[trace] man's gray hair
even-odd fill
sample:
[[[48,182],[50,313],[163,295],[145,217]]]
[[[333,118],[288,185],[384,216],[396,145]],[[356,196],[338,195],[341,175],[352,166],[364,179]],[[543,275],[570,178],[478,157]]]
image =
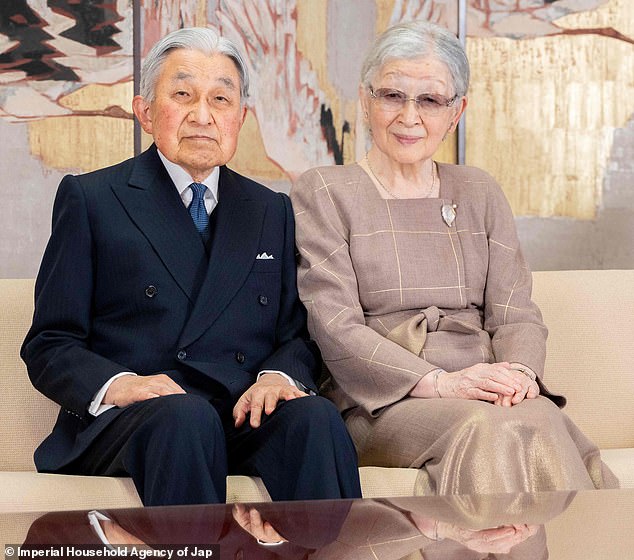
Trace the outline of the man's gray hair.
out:
[[[377,37],[363,63],[361,74],[361,83],[365,88],[369,88],[372,80],[376,74],[387,62],[395,60],[409,60],[432,55],[447,66],[453,82],[454,94],[460,97],[466,95],[468,89],[470,74],[469,65],[466,54],[458,38],[447,29],[423,20],[419,20],[395,25]]]
[[[155,96],[155,88],[164,62],[171,49],[185,49],[199,51],[207,55],[221,54],[230,58],[236,66],[240,80],[241,105],[245,105],[249,95],[249,74],[245,61],[235,44],[229,40],[220,36],[213,29],[197,27],[179,29],[169,34],[157,42],[152,48],[144,60],[141,71],[140,88],[140,95],[148,102],[153,101]]]

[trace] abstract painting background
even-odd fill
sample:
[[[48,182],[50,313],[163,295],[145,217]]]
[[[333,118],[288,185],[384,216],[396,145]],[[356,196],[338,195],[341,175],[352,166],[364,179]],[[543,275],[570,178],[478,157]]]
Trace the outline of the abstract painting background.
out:
[[[0,277],[29,277],[35,275],[50,228],[50,212],[56,187],[63,174],[84,172],[115,163],[135,154],[134,125],[131,110],[135,69],[155,40],[179,26],[211,26],[238,43],[247,56],[253,79],[249,113],[232,167],[278,190],[288,190],[293,179],[310,166],[351,162],[363,156],[368,144],[357,106],[358,77],[362,58],[374,35],[393,23],[423,17],[457,31],[458,0],[3,0],[0,7],[0,192],[4,217],[0,222]],[[501,182],[516,213],[525,250],[533,268],[634,267],[634,157],[634,9],[630,0],[467,0],[467,48],[473,71],[466,122],[466,163],[485,168]],[[451,137],[437,156],[442,161],[455,161],[456,141]],[[147,146],[150,140],[142,137],[139,148]]]

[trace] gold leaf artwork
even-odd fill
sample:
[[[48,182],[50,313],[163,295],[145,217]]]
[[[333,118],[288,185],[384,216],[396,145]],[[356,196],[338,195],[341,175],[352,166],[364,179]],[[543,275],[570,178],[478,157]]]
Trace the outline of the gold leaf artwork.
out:
[[[557,36],[518,41],[498,38],[469,38],[467,46],[473,74],[467,121],[467,163],[484,168],[497,178],[504,188],[516,215],[557,216],[593,219],[600,201],[602,184],[615,128],[623,127],[634,110],[634,63],[632,44],[606,37],[589,35]]]

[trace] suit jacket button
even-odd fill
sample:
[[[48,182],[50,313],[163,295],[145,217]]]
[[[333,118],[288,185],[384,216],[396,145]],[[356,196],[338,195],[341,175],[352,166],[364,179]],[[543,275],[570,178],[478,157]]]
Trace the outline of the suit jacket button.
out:
[[[241,352],[236,352],[235,357],[236,361],[241,364],[243,364],[245,361],[245,355]]]
[[[182,361],[186,359],[187,355],[186,351],[182,350],[180,350],[177,354],[177,356],[178,360]]]
[[[154,297],[157,293],[158,292],[157,288],[153,285],[150,285],[146,287],[145,291],[145,295],[149,298],[150,298]]]
[[[258,299],[259,303],[264,306],[268,305],[268,297],[264,295],[260,295]]]

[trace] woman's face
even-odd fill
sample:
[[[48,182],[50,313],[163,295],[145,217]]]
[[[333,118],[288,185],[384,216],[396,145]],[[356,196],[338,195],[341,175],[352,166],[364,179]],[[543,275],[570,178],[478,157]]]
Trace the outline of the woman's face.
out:
[[[371,81],[372,90],[376,96],[387,95],[392,98],[402,93],[408,98],[418,98],[426,101],[420,105],[410,100],[400,107],[373,97],[368,89],[360,87],[360,100],[370,128],[374,145],[384,154],[393,161],[400,164],[414,164],[431,158],[446,135],[454,130],[460,117],[466,106],[466,97],[458,98],[448,107],[442,103],[451,99],[455,96],[449,71],[445,64],[431,56],[408,60],[396,60],[390,61],[380,68]],[[430,100],[436,100],[442,102],[435,109],[429,110]],[[422,94],[431,94],[430,97],[418,97]]]

